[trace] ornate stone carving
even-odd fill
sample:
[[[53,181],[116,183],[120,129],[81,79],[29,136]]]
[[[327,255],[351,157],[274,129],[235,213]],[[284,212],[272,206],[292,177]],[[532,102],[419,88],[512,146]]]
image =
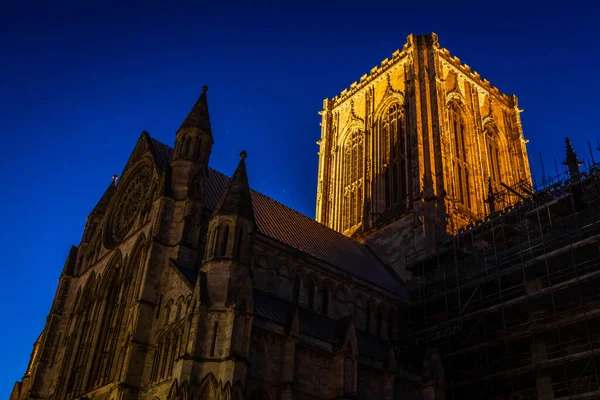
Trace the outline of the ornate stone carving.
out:
[[[351,120],[356,120],[361,122],[364,123],[364,119],[357,115],[355,111],[354,100],[355,99],[351,99],[350,105],[351,109],[350,110]]]
[[[152,179],[152,170],[150,165],[144,165],[139,168],[132,177],[128,179],[120,193],[116,203],[118,207],[113,210],[110,221],[107,238],[111,244],[116,244],[123,240],[132,227],[137,217],[140,213],[146,197],[148,195]]]

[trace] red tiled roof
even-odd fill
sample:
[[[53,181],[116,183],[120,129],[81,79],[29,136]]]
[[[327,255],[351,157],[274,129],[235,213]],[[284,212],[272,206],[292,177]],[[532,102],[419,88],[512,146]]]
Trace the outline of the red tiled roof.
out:
[[[251,189],[251,198],[258,230],[262,234],[327,263],[345,272],[383,288],[396,295],[402,297],[403,293],[402,284],[398,279],[374,254],[368,247],[349,238],[257,191]],[[211,211],[215,209],[219,199],[226,189],[229,181],[229,177],[209,167],[208,177],[205,189],[205,207]],[[168,146],[153,139],[153,144],[162,170],[172,155],[173,150]]]

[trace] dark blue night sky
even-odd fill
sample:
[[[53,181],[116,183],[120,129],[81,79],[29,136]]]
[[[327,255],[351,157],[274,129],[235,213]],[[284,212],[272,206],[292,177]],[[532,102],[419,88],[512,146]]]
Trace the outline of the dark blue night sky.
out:
[[[237,164],[239,150],[247,149],[250,183],[257,189],[307,215],[314,216],[320,111],[324,97],[333,97],[405,43],[407,34],[437,32],[441,44],[504,92],[519,96],[525,135],[539,176],[539,152],[543,152],[547,169],[553,169],[553,157],[563,161],[565,135],[571,136],[581,159],[588,159],[587,140],[596,141],[597,129],[600,6],[595,2],[562,1],[560,7],[548,1],[472,1],[314,2],[202,2],[144,2],[119,5],[108,2],[16,1],[0,1],[0,130],[3,154],[0,158],[2,287],[0,392],[7,397],[14,382],[24,373],[33,343],[43,327],[69,246],[79,243],[86,217],[115,174],[119,175],[142,129],[165,143],[173,144],[174,133],[206,84],[215,142],[211,166],[230,175]]]

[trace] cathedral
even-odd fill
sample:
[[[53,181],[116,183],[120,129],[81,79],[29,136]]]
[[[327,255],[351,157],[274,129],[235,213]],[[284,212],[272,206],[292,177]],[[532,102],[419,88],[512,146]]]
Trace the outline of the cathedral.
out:
[[[487,345],[493,338],[479,335],[480,326],[491,328],[493,317],[483,324],[468,321],[473,306],[503,308],[501,299],[485,303],[470,274],[456,299],[451,285],[433,285],[452,276],[446,261],[462,262],[460,271],[481,268],[468,256],[499,249],[497,226],[510,233],[511,215],[552,200],[534,195],[516,96],[504,94],[439,44],[436,34],[408,36],[406,45],[336,96],[323,102],[315,219],[311,219],[249,187],[244,150],[231,178],[209,167],[212,144],[220,137],[211,130],[206,86],[175,135],[173,148],[142,132],[118,181],[116,175],[89,215],[80,243],[70,248],[44,328],[35,343],[25,374],[14,386],[9,400],[40,399],[255,400],[500,398],[517,386],[506,385],[493,390],[491,369],[476,383],[470,370],[463,379],[454,354],[462,347]],[[532,380],[534,398],[551,398],[558,377],[538,371]],[[571,179],[579,178],[577,159],[571,147]],[[544,291],[543,281],[526,286]],[[543,350],[537,338],[536,355]],[[567,202],[560,215],[569,213]],[[498,278],[499,291],[505,282]]]

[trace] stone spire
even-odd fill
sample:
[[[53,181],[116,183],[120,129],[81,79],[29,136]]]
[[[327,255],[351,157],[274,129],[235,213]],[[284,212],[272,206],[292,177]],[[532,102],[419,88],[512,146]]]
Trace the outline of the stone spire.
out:
[[[198,193],[199,189],[204,187],[204,179],[208,172],[208,165],[213,143],[214,143],[210,121],[207,100],[207,86],[203,86],[202,93],[186,117],[176,133],[174,153],[171,163],[172,189],[176,198],[182,199],[194,193]]]
[[[240,160],[238,166],[233,175],[230,181],[227,189],[220,199],[214,211],[213,215],[229,215],[243,218],[253,223],[255,222],[252,204],[245,163],[247,153],[243,150],[240,154]]]
[[[206,92],[207,93],[208,88],[205,84],[202,88],[202,92],[196,103],[194,105],[179,128],[178,132],[194,130],[204,134],[212,138],[212,132],[209,115]]]

